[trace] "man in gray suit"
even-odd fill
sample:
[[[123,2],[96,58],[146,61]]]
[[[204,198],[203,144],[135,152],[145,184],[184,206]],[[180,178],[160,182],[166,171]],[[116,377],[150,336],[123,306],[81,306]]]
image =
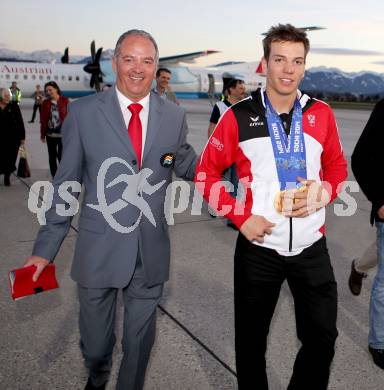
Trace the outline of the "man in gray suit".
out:
[[[167,185],[172,181],[172,173],[191,181],[195,172],[196,156],[192,147],[186,143],[187,128],[184,110],[150,92],[158,61],[158,48],[152,36],[142,30],[130,30],[122,35],[117,42],[112,63],[116,76],[116,86],[104,92],[80,99],[70,105],[68,115],[62,127],[63,141],[63,157],[53,183],[55,190],[52,206],[46,216],[47,224],[40,229],[31,257],[27,259],[26,265],[34,264],[37,268],[34,277],[35,281],[46,265],[53,261],[70,226],[70,217],[58,215],[55,205],[63,202],[58,193],[59,185],[67,181],[76,181],[83,184],[84,195],[79,222],[79,230],[71,273],[72,278],[77,282],[80,305],[80,331],[82,352],[89,371],[89,378],[85,389],[104,389],[109,376],[112,353],[115,342],[114,327],[117,291],[122,288],[124,307],[123,355],[117,385],[118,390],[142,389],[147,365],[155,334],[156,308],[162,294],[163,284],[169,277],[170,243],[164,210]]]

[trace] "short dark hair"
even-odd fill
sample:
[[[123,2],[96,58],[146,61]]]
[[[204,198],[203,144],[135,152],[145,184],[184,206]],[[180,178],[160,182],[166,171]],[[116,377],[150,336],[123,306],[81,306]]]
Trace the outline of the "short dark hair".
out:
[[[173,74],[172,73],[168,68],[162,67],[160,69],[159,67],[157,71],[156,72],[156,78],[160,76],[161,72],[165,72],[169,74]]]
[[[239,79],[231,78],[224,84],[223,89],[223,94],[226,91],[228,91],[228,93],[231,88],[236,88],[238,84],[244,84],[244,80]]]
[[[50,86],[56,89],[58,94],[61,95],[61,91],[58,85],[55,81],[51,81],[47,82],[44,86],[44,91],[46,91],[46,89],[49,85]]]
[[[305,52],[305,59],[310,49],[310,44],[306,32],[302,29],[297,28],[290,24],[279,24],[276,26],[272,26],[268,31],[264,39],[263,40],[264,58],[268,61],[271,49],[272,42],[299,42],[303,43]]]

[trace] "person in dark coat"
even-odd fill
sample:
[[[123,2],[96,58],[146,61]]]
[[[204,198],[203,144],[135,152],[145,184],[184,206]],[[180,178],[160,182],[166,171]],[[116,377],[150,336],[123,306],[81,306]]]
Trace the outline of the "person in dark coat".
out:
[[[351,156],[351,167],[354,175],[361,189],[371,203],[371,211],[370,220],[371,224],[375,223],[376,229],[376,233],[377,253],[375,257],[369,256],[364,256],[353,261],[351,265],[351,271],[348,282],[351,292],[355,295],[359,295],[362,287],[362,281],[367,276],[366,272],[377,264],[377,268],[371,291],[369,315],[370,319],[370,328],[368,338],[368,348],[376,365],[384,370],[384,185],[382,180],[377,172],[380,172],[383,162],[382,146],[384,141],[383,127],[384,115],[384,98],[376,104]]]
[[[5,88],[0,88],[0,166],[0,174],[4,174],[4,186],[10,186],[10,174],[17,169],[15,165],[20,145],[23,145],[25,140],[25,128],[20,109],[17,103],[11,102],[11,95],[9,89]]]

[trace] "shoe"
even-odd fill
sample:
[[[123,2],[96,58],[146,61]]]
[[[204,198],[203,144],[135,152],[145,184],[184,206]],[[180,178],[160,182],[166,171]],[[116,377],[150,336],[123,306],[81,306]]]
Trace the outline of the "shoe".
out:
[[[90,376],[84,389],[85,390],[105,390],[106,386],[106,383],[103,384],[97,387],[92,384]]]
[[[351,271],[348,282],[349,288],[353,295],[357,296],[360,294],[362,286],[362,280],[367,277],[367,274],[356,271],[355,266],[354,264],[355,260],[353,260],[351,266]]]
[[[10,175],[5,174],[4,177],[4,185],[6,186],[10,186]]]
[[[369,346],[369,352],[371,353],[373,360],[376,365],[382,369],[384,369],[384,349],[376,349]]]

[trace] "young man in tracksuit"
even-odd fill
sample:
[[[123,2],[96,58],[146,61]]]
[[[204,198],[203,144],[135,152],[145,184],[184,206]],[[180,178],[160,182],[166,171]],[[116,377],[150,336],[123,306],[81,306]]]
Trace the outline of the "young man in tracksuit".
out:
[[[295,304],[297,334],[302,344],[295,361],[293,373],[288,389],[327,389],[330,365],[334,355],[334,346],[336,338],[337,288],[324,236],[325,206],[334,199],[347,175],[346,165],[339,139],[334,115],[328,105],[301,93],[297,88],[304,75],[306,56],[310,47],[305,32],[290,25],[278,25],[270,29],[263,41],[264,49],[263,65],[267,75],[266,88],[255,92],[248,98],[234,105],[223,115],[203,151],[196,173],[196,185],[210,205],[230,219],[240,230],[235,253],[235,331],[237,376],[240,390],[256,389],[261,390],[268,389],[265,358],[267,335],[282,283],[287,279]],[[236,163],[238,176],[246,191],[245,200],[241,202],[231,197],[220,182],[221,171]]]

